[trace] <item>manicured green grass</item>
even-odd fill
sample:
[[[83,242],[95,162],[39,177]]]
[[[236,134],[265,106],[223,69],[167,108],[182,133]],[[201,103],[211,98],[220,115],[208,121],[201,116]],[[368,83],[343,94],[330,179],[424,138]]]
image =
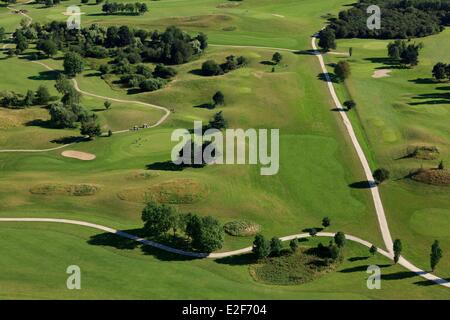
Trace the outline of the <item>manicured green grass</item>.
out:
[[[37,224],[9,223],[0,225],[0,246],[6,251],[15,254],[5,254],[0,261],[2,290],[0,297],[10,299],[14,298],[29,299],[43,298],[72,299],[144,299],[218,299],[231,297],[246,299],[352,299],[391,298],[443,298],[447,293],[445,288],[424,285],[423,280],[406,272],[401,267],[393,266],[383,257],[368,257],[367,248],[362,248],[358,245],[349,243],[345,250],[346,258],[335,273],[329,273],[314,281],[301,285],[290,286],[268,285],[256,282],[250,277],[247,264],[253,261],[247,256],[218,260],[186,260],[150,249],[144,250],[126,241],[112,239],[108,237],[92,237],[99,234],[94,230],[73,226],[42,223]],[[366,288],[367,272],[367,265],[376,264],[382,266],[382,275],[381,290],[370,290]],[[68,277],[66,270],[69,265],[78,265],[81,270],[81,290],[68,290],[65,285]],[[114,246],[124,246],[128,249],[119,249]],[[315,245],[318,240],[313,240],[310,245]],[[325,245],[328,239],[322,239]]]
[[[357,102],[357,109],[349,113],[354,124],[363,128],[360,137],[373,152],[373,165],[386,167],[391,171],[392,179],[381,187],[382,194],[391,231],[394,237],[402,239],[405,246],[405,256],[422,268],[429,271],[429,255],[431,244],[435,239],[439,240],[445,253],[450,251],[450,234],[447,227],[450,221],[450,216],[445,214],[450,206],[448,195],[449,188],[424,184],[405,178],[411,171],[421,167],[434,169],[442,159],[446,164],[450,159],[450,133],[448,129],[447,117],[450,112],[449,87],[447,83],[437,83],[432,80],[431,70],[434,64],[440,61],[449,62],[450,57],[447,53],[450,30],[446,30],[440,34],[412,41],[424,42],[424,49],[420,52],[419,65],[411,69],[392,69],[388,78],[372,78],[374,71],[378,69],[391,69],[383,60],[387,54],[386,46],[389,41],[373,40],[339,40],[338,51],[346,51],[348,47],[354,47],[352,58],[328,55],[327,59],[331,62],[347,59],[351,63],[352,74],[345,87],[338,84],[338,91],[343,100],[349,95]],[[435,160],[428,160],[413,158],[403,158],[410,146],[436,146],[439,150],[439,154]],[[449,278],[450,256],[445,254],[436,273],[445,278]]]
[[[271,58],[274,50],[209,47],[204,57],[177,67],[178,75],[166,88],[155,92],[128,95],[125,90],[110,86],[88,69],[76,78],[81,89],[104,96],[154,103],[175,110],[161,127],[102,138],[73,145],[69,149],[94,153],[97,159],[85,162],[61,157],[61,150],[36,154],[0,154],[0,216],[39,216],[78,219],[100,223],[117,229],[133,229],[141,227],[140,214],[142,203],[120,199],[118,195],[125,190],[146,190],[169,181],[195,181],[204,194],[194,203],[177,205],[177,209],[216,216],[223,223],[238,219],[248,219],[261,225],[263,233],[268,237],[299,233],[305,228],[319,227],[323,216],[330,216],[332,224],[328,231],[343,231],[383,246],[369,191],[348,186],[362,180],[364,176],[337,114],[331,111],[332,105],[325,84],[317,79],[320,69],[314,56],[283,52],[283,63],[271,74],[271,67],[260,63]],[[8,255],[1,265],[5,273],[0,279],[1,286],[9,288],[3,297],[51,298],[238,298],[271,298],[309,299],[318,298],[444,298],[447,291],[436,286],[419,286],[420,279],[403,273],[400,280],[386,281],[386,290],[368,291],[365,284],[367,260],[344,262],[341,272],[330,273],[311,283],[290,288],[255,283],[249,275],[245,258],[235,258],[223,261],[179,261],[156,250],[145,256],[139,249],[123,250],[86,244],[87,240],[98,232],[77,227],[56,225],[0,224],[0,239],[9,252],[20,251],[19,255]],[[310,35],[320,29],[324,21],[321,17],[329,12],[336,12],[345,1],[335,0],[324,3],[315,0],[245,1],[239,7],[226,9],[216,7],[225,1],[202,0],[150,2],[150,13],[142,17],[99,16],[99,6],[83,6],[83,23],[125,24],[149,29],[162,28],[174,23],[193,32],[203,31],[208,34],[211,43],[309,49]],[[201,169],[186,169],[182,171],[146,170],[147,165],[170,160],[172,129],[192,126],[194,120],[207,121],[218,110],[223,110],[231,128],[280,128],[280,171],[276,176],[263,177],[256,166],[211,166]],[[141,124],[158,118],[158,112],[139,106],[112,103],[112,110],[97,112],[106,128],[123,129],[136,122]],[[53,81],[42,79],[43,68],[25,60],[14,58],[0,61],[0,70],[18,66],[19,72],[4,80],[6,89],[22,91],[23,78],[33,88],[43,82],[53,89]],[[207,78],[191,73],[210,57],[221,62],[229,54],[250,57],[249,66],[218,77]],[[30,188],[42,184],[96,184],[101,190],[94,195],[81,198],[68,195],[39,195],[30,193]],[[15,132],[5,128],[9,138],[5,144],[0,139],[0,147],[49,145],[49,137],[38,136],[52,129],[18,126]],[[67,264],[78,264],[87,270],[86,290],[67,292],[64,288]],[[26,5],[30,15],[37,21],[63,20],[62,5],[47,10],[35,5]],[[194,107],[207,102],[218,89],[225,93],[226,105],[213,111]],[[235,249],[250,245],[252,238],[227,236],[223,250]],[[103,100],[84,97],[82,103],[91,110],[103,108]],[[367,249],[350,245],[349,257],[366,255]],[[60,71],[62,60],[44,60],[47,64]],[[386,268],[394,274],[405,271],[396,266]],[[74,133],[56,129],[62,137]],[[385,259],[376,257],[374,263],[386,264]],[[236,26],[236,31],[223,31],[229,26]],[[67,0],[64,5],[80,2]],[[44,277],[40,270],[48,270]]]

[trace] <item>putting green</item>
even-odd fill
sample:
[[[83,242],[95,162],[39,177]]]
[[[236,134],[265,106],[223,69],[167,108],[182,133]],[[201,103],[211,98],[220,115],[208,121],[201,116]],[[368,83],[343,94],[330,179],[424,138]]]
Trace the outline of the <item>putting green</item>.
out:
[[[423,235],[441,238],[446,238],[450,237],[450,210],[438,209],[428,209],[414,212],[411,217],[410,223],[412,228],[417,232]]]

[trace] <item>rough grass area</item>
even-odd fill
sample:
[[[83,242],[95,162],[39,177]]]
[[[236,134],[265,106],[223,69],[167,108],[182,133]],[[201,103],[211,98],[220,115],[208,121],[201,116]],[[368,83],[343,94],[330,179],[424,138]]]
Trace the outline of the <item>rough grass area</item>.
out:
[[[239,6],[242,4],[239,2],[229,2],[227,3],[222,3],[218,5],[217,4],[217,8],[234,8]]]
[[[160,174],[156,172],[152,172],[145,171],[141,172],[137,172],[133,173],[130,177],[130,179],[143,180],[147,180],[153,178],[158,177]]]
[[[416,147],[412,147],[408,148],[407,153],[407,157],[424,160],[434,160],[438,158],[439,152],[438,148],[434,146],[414,146]]]
[[[37,185],[31,188],[30,191],[32,194],[41,195],[57,195],[78,196],[90,196],[96,194],[100,190],[99,186],[94,185],[90,184],[40,184],[42,185]]]
[[[273,257],[267,258],[249,267],[249,271],[252,277],[257,281],[269,284],[280,285],[291,285],[307,283],[325,274],[335,270],[339,264],[339,262],[328,264],[327,260],[318,255],[315,248],[299,248],[295,253],[292,253],[286,249],[280,257]]]
[[[248,236],[252,236],[259,232],[261,230],[261,226],[259,224],[246,220],[237,220],[228,222],[224,225],[224,229],[227,234],[234,236],[239,236],[243,237]]]
[[[41,121],[45,121],[49,119],[48,111],[43,108],[38,108],[16,109],[11,109],[0,107],[0,129],[5,129],[23,126],[32,123],[33,120],[40,119]]]
[[[437,169],[420,169],[411,174],[411,178],[416,181],[432,185],[441,186],[450,186],[450,171],[442,169],[443,170]]]
[[[160,203],[175,204],[190,204],[195,203],[202,199],[206,194],[206,188],[199,182],[193,179],[174,179],[147,187],[128,189],[122,191],[118,193],[118,197],[122,200],[143,203],[153,200]]]

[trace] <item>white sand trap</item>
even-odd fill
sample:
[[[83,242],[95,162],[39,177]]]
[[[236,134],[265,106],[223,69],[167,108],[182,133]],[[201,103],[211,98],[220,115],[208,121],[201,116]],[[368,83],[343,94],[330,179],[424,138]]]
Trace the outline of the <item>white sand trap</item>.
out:
[[[77,151],[68,150],[62,152],[61,155],[65,157],[74,158],[76,159],[86,161],[93,160],[97,157],[93,154]]]
[[[392,70],[388,69],[382,69],[378,70],[375,70],[372,76],[374,78],[378,78],[389,77]]]
[[[274,16],[281,18],[285,18],[285,16],[278,14],[271,14]]]

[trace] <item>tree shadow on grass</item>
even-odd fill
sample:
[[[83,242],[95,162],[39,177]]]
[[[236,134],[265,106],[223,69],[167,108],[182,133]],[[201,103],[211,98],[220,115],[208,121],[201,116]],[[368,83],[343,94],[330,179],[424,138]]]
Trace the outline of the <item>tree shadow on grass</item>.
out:
[[[157,162],[150,164],[146,165],[146,168],[149,170],[171,171],[180,171],[184,170],[185,166],[181,165],[174,164],[173,162],[169,160],[170,161],[161,162]]]
[[[90,73],[85,75],[85,77],[99,77],[103,74],[100,72],[92,72]]]
[[[267,60],[263,60],[265,61],[260,61],[260,64],[272,66],[275,66],[276,64],[275,62]]]
[[[160,249],[147,245],[142,245],[141,247],[141,251],[146,255],[150,255],[161,261],[190,261],[200,259],[202,258],[197,257],[187,256],[169,252],[164,250]]]
[[[54,129],[54,128],[50,120],[36,119],[32,120],[31,120],[25,123],[25,126],[33,126],[50,129]]]
[[[392,59],[388,57],[375,57],[371,58],[367,58],[363,59],[372,63],[383,64],[383,66],[375,68],[376,69],[403,69],[407,68],[407,67],[399,63],[399,61]]]
[[[423,280],[421,281],[417,281],[413,283],[420,286],[426,286],[439,285],[439,284],[433,281],[429,280]],[[443,278],[443,283],[450,282],[450,277],[448,278]]]
[[[415,102],[411,102],[407,104],[412,105],[423,105],[428,104],[432,105],[439,104],[450,104],[450,92],[447,92],[443,93],[437,93],[421,94],[414,97],[412,98],[415,100],[423,100],[425,101]]]
[[[337,76],[333,73],[321,73],[316,77],[320,80],[326,82],[328,82],[327,74],[328,75],[331,82],[334,83],[339,83],[339,80]]]
[[[199,76],[204,76],[204,75],[201,69],[192,69],[194,70],[190,70],[188,73]]]
[[[370,265],[362,265],[358,266],[352,267],[344,269],[343,269],[338,272],[342,273],[348,273],[359,272],[363,272],[367,271],[367,270]],[[378,267],[383,268],[387,268],[393,265],[389,264],[385,264],[383,265],[377,265]]]
[[[256,254],[250,253],[246,253],[244,254],[221,258],[215,260],[216,263],[230,265],[234,266],[243,265],[248,265],[256,263],[258,260],[255,255]]]
[[[48,70],[46,71],[40,71],[38,76],[29,76],[28,79],[35,80],[56,81],[54,80],[56,80],[59,73],[58,71],[52,70],[53,71]]]
[[[51,140],[52,143],[61,144],[63,145],[68,144],[77,143],[86,141],[90,141],[90,140],[84,137],[78,136],[65,136],[67,137],[62,137],[57,139]]]
[[[432,78],[418,78],[409,80],[407,81],[410,82],[417,84],[434,84],[436,83],[434,79]]]
[[[91,236],[87,243],[91,245],[102,246],[106,246],[111,247],[122,250],[133,250],[140,247],[142,252],[146,255],[151,255],[159,260],[164,261],[186,261],[195,259],[199,259],[197,257],[193,257],[185,256],[179,254],[173,253],[141,243],[135,240],[120,236],[117,234],[105,232],[103,233]],[[119,231],[143,238],[144,238],[144,232],[142,228],[136,229],[123,230]],[[169,243],[168,246],[176,247],[175,244],[177,243]],[[159,240],[154,240],[157,242]]]
[[[299,55],[317,55],[317,51],[312,49],[307,49],[309,50],[303,50],[295,51],[294,54]]]
[[[399,271],[401,272],[396,272],[388,274],[381,274],[381,280],[399,280],[411,278],[418,276],[418,274],[414,272],[410,271]]]
[[[368,189],[372,188],[376,186],[374,182],[366,181],[357,181],[359,182],[355,182],[348,185],[350,188],[357,189]]]
[[[359,261],[366,260],[370,257],[368,256],[360,256],[358,257],[352,257],[347,259],[348,261],[353,262]]]
[[[136,248],[142,244],[132,239],[125,238],[116,234],[105,232],[107,233],[103,233],[91,236],[91,238],[87,241],[89,245],[106,246],[113,247],[117,249],[124,249],[131,250]],[[142,229],[133,229],[129,230],[123,230],[123,232],[138,236],[142,233]]]
[[[302,229],[302,232],[305,232],[310,233],[313,229],[317,232],[320,232],[325,228],[321,227],[312,227],[310,228],[306,228]]]
[[[211,110],[215,108],[215,105],[211,103],[204,103],[202,104],[193,106],[195,107],[193,108],[198,108]]]

